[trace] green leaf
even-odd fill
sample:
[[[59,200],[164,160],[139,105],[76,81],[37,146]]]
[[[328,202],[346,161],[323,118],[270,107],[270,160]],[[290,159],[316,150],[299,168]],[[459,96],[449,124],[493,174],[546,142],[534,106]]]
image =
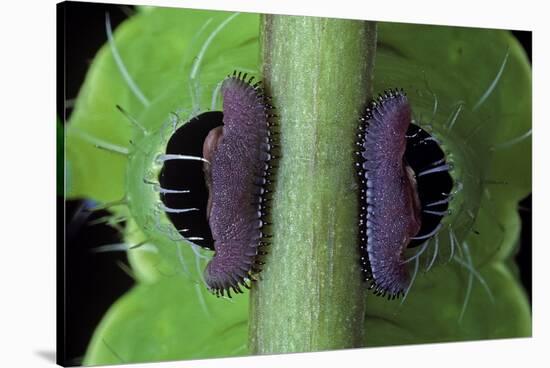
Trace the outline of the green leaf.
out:
[[[132,246],[146,239],[155,243],[160,252],[154,253],[139,248],[131,252],[129,258],[139,280],[151,282],[162,272],[181,266],[172,241],[155,229],[161,215],[153,215],[155,206],[159,200],[158,193],[152,193],[152,186],[144,183],[144,179],[150,180],[151,162],[167,142],[163,132],[175,113],[184,121],[201,111],[220,107],[220,98],[212,99],[218,83],[234,70],[255,72],[258,61],[258,15],[166,8],[151,8],[128,19],[114,32],[114,41],[103,46],[94,59],[78,97],[67,130],[67,160],[71,168],[71,183],[67,197],[87,197],[106,204],[134,194],[137,199],[130,204],[132,211],[122,205],[110,209],[119,216],[132,217],[139,222],[145,234],[128,234],[126,240]],[[97,145],[116,145],[129,152],[127,156],[99,149]],[[131,123],[133,118],[153,135],[154,141],[143,136],[143,132]],[[130,119],[116,109],[119,104],[131,117]],[[119,55],[123,66],[117,63],[115,55]],[[131,81],[124,77],[124,72],[130,76]],[[168,222],[165,216],[159,221]],[[146,232],[145,225],[152,230]]]
[[[492,300],[485,288],[476,280],[462,318],[462,310],[468,285],[468,274],[459,266],[453,264],[438,268],[420,276],[414,288],[403,303],[372,296],[367,299],[367,316],[365,325],[367,330],[367,346],[381,346],[411,344],[444,342],[531,336],[530,309],[523,290],[513,275],[502,263],[485,266],[480,272],[491,291]]]
[[[101,141],[128,148],[135,135],[129,122],[116,108],[117,103],[145,127],[154,130],[170,119],[170,113],[184,110],[190,112],[193,107],[189,77],[195,60],[216,28],[230,17],[233,13],[164,8],[156,8],[140,12],[123,23],[115,32],[114,43],[125,69],[150,104],[145,105],[132,89],[115,61],[109,44],[104,45],[94,59],[77,99],[67,130],[67,158],[72,164],[73,180],[68,197],[90,197],[103,203],[121,199],[125,193],[127,160],[124,156],[98,149],[96,143]],[[196,82],[201,86],[196,108],[204,110],[211,108],[211,93],[223,78],[234,70],[254,71],[258,62],[258,16],[251,14],[239,14],[214,37],[209,47],[205,49]]]
[[[206,292],[203,285],[196,285],[184,277],[175,276],[165,278],[154,284],[138,284],[111,307],[96,330],[84,360],[84,365],[115,364],[170,360],[207,358],[246,355],[248,297],[241,297],[230,300],[219,299]]]
[[[518,245],[520,226],[516,203],[531,191],[531,141],[529,136],[515,144],[505,144],[501,149],[492,149],[506,142],[512,142],[531,130],[531,75],[529,63],[523,50],[508,31],[381,23],[379,27],[379,46],[376,64],[375,89],[381,90],[397,86],[406,89],[418,124],[430,127],[443,144],[447,144],[457,164],[455,178],[463,181],[462,204],[450,222],[455,228],[469,222],[458,241],[470,251],[472,263],[468,266],[466,254],[454,253],[466,266],[455,261],[446,263],[451,254],[448,232],[440,232],[438,266],[424,273],[434,253],[434,245],[420,258],[418,275],[404,303],[370,297],[367,302],[367,346],[375,346],[525,336],[531,335],[530,309],[523,290],[509,265]],[[464,105],[452,128],[447,128],[458,104]],[[496,80],[495,87],[481,105],[476,108],[481,97]],[[470,278],[473,290],[467,292]],[[437,98],[437,110],[434,115],[434,103]],[[472,271],[480,275],[486,287]],[[503,64],[501,76],[496,78]]]
[[[503,260],[511,254],[515,243],[509,242],[510,247],[502,247],[507,237],[517,238],[518,226],[516,204],[531,191],[531,141],[530,136],[516,144],[495,150],[491,149],[524,135],[531,130],[531,75],[529,63],[522,48],[508,31],[386,23],[381,23],[379,29],[379,46],[376,63],[375,80],[375,91],[395,87],[403,87],[408,94],[416,121],[431,126],[444,145],[452,146],[451,154],[456,160],[455,171],[458,178],[464,185],[464,190],[454,202],[464,201],[462,206],[456,205],[453,221],[455,229],[462,223],[462,236],[468,232],[473,218],[478,218],[474,228],[481,234],[477,237],[471,236],[469,241],[477,243],[471,249],[474,263],[481,264],[497,259]],[[458,104],[464,105],[451,130],[447,128]],[[478,102],[496,79],[495,88],[478,108],[474,109]],[[496,78],[507,54],[507,58],[500,78]],[[437,113],[433,115],[435,98],[437,98]],[[442,248],[449,249],[447,241]]]

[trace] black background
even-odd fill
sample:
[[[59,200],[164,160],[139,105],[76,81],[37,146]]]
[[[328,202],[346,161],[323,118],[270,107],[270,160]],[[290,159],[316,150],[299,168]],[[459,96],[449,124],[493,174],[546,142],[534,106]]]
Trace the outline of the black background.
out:
[[[94,253],[90,250],[100,245],[116,243],[122,241],[117,231],[106,225],[88,225],[88,223],[108,214],[102,211],[90,214],[82,210],[85,202],[77,200],[64,201],[63,196],[57,196],[58,276],[58,363],[64,365],[76,365],[80,364],[93,331],[110,305],[132,286],[133,281],[123,269],[122,264],[127,264],[125,252]],[[109,13],[113,29],[135,11],[132,6],[89,3],[74,3],[68,2],[58,6],[58,100],[57,113],[65,122],[71,113],[71,106],[84,79],[85,74],[97,51],[106,42],[105,23],[105,12]],[[531,194],[520,203],[519,209],[523,224],[521,236],[521,247],[517,256],[521,278],[531,301],[531,267],[532,261],[531,244]],[[513,31],[515,35],[524,47],[531,61],[531,32]],[[63,44],[63,33],[66,37]],[[65,98],[68,103],[64,106]]]

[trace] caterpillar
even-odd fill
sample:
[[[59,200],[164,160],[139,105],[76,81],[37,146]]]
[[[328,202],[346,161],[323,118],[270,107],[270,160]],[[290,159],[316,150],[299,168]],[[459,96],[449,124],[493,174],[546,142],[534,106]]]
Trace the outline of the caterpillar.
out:
[[[175,131],[168,141],[165,154],[161,156],[163,164],[158,179],[163,209],[175,228],[181,233],[189,231],[190,223],[197,222],[197,216],[190,213],[199,212],[199,220],[208,221],[208,234],[185,238],[216,252],[204,270],[204,279],[209,289],[218,296],[231,295],[230,289],[239,294],[243,292],[240,286],[250,288],[248,280],[254,279],[253,274],[261,271],[261,256],[265,255],[270,235],[266,233],[267,220],[274,169],[273,161],[276,157],[273,151],[276,146],[274,139],[274,110],[260,86],[261,82],[253,83],[254,77],[247,78],[247,73],[234,72],[221,83],[221,93],[223,97],[223,111],[212,111],[203,113],[195,117]],[[189,160],[201,163],[208,194],[207,198],[189,198],[189,191],[180,189],[186,187],[186,183],[197,178],[187,178],[183,164]],[[191,148],[185,138],[191,129],[201,130],[204,141],[199,141],[202,157],[190,155]]]
[[[411,123],[411,107],[403,90],[396,89],[385,92],[372,102],[360,119],[356,143],[359,148],[356,152],[358,158],[355,164],[360,183],[359,206],[359,244],[361,269],[365,280],[369,282],[369,287],[378,295],[387,295],[391,299],[404,295],[410,280],[404,256],[405,248],[418,246],[420,240],[431,238],[441,228],[440,219],[446,215],[453,180],[447,172],[449,168],[442,151],[438,151],[437,141],[421,128]],[[437,190],[418,190],[433,185],[433,181],[420,178],[430,174],[443,174],[436,184]],[[429,150],[435,150],[439,157],[433,161],[429,162],[433,154],[429,154]],[[419,144],[424,146],[423,152],[414,152]]]
[[[223,126],[211,130],[204,143],[203,154],[208,161],[204,166],[206,180],[209,191],[207,214],[213,237],[215,255],[205,269],[205,279],[207,284],[216,295],[224,295],[225,290],[230,297],[230,289],[237,293],[243,293],[239,285],[249,288],[247,281],[255,272],[259,272],[262,262],[257,257],[264,255],[269,235],[265,233],[268,204],[270,193],[269,188],[272,184],[274,167],[271,162],[275,157],[272,151],[274,143],[273,136],[270,130],[273,126],[273,107],[267,103],[258,83],[252,85],[253,77],[247,80],[247,75],[235,72],[222,83],[223,105]]]

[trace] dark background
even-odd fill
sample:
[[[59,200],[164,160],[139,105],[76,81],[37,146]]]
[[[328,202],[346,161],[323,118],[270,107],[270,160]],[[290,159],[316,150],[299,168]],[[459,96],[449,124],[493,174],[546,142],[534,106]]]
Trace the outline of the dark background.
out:
[[[89,202],[78,200],[64,201],[62,193],[58,193],[57,199],[58,275],[58,330],[57,334],[58,344],[57,360],[60,365],[79,365],[95,328],[111,304],[133,285],[133,281],[124,270],[127,260],[124,252],[95,253],[90,250],[100,245],[118,243],[121,239],[117,231],[108,225],[88,225],[91,222],[108,214],[104,211],[89,213],[84,209],[94,205]],[[72,104],[84,79],[85,74],[97,51],[106,42],[105,23],[105,12],[109,13],[113,30],[122,21],[133,14],[134,10],[133,6],[90,3],[66,3],[58,5],[58,100],[57,113],[64,123],[72,112]],[[521,238],[521,247],[517,256],[521,278],[531,301],[531,270],[532,264],[531,241],[531,194],[520,203],[519,209],[523,224]],[[514,34],[524,47],[531,61],[532,32],[514,31]]]

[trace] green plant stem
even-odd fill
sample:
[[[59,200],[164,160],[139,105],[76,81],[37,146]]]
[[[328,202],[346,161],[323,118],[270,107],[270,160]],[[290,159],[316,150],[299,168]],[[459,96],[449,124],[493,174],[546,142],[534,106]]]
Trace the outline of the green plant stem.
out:
[[[272,230],[274,237],[261,274],[261,281],[254,284],[251,292],[249,337],[250,351],[256,354],[313,351],[364,346],[365,284],[361,282],[357,244],[357,182],[354,169],[356,130],[362,110],[372,93],[372,76],[376,38],[376,24],[368,22],[308,17],[264,15],[261,21],[261,33],[264,85],[276,108],[280,130],[281,157],[276,180],[272,212]]]

